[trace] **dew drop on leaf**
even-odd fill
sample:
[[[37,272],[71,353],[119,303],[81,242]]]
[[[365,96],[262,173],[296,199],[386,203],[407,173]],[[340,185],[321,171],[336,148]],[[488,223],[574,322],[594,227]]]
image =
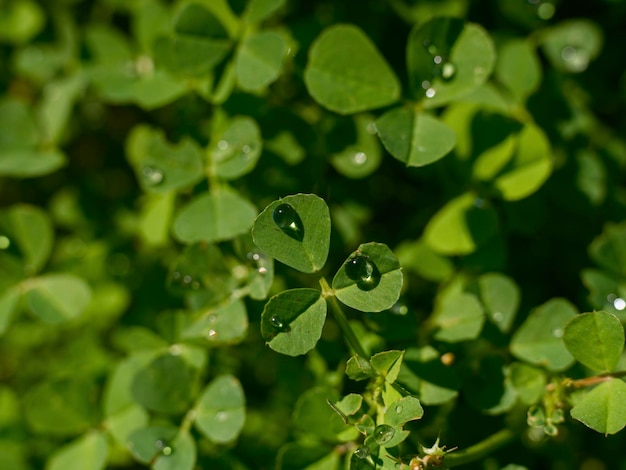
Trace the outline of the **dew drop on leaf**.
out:
[[[290,331],[290,327],[284,323],[278,315],[272,315],[270,318],[270,322],[273,327],[277,330],[281,332],[285,332]]]
[[[229,143],[225,140],[220,140],[217,144],[218,149],[223,150],[224,150],[228,149],[229,145]]]
[[[437,65],[438,65],[442,64],[443,60],[443,57],[439,55],[435,55],[433,58],[433,62]]]
[[[433,87],[429,88],[425,91],[425,94],[427,98],[432,98],[435,96],[436,92],[436,91]]]
[[[357,165],[363,165],[367,160],[367,155],[363,152],[358,152],[354,154],[353,159],[354,163]]]
[[[152,187],[157,186],[163,183],[164,179],[164,174],[159,168],[149,166],[145,166],[142,170],[142,176],[147,187]]]
[[[157,439],[155,442],[155,446],[160,453],[165,456],[169,456],[173,453],[173,449],[165,440],[161,439]]]
[[[228,414],[227,412],[223,410],[219,410],[216,414],[216,418],[219,422],[223,422],[227,420],[228,418]]]
[[[398,414],[402,413],[403,409],[402,405],[397,405],[395,408],[395,412]]]
[[[449,81],[453,79],[456,73],[456,68],[454,64],[446,61],[441,66],[441,76],[442,80],[447,81]]]
[[[298,214],[290,204],[284,203],[277,206],[274,210],[272,216],[274,223],[288,236],[298,241],[302,241],[304,238],[304,228],[301,220]]]
[[[381,424],[375,428],[374,433],[374,439],[378,445],[383,445],[392,440],[395,434],[395,430],[391,425]]]
[[[0,250],[4,250],[8,248],[11,244],[10,240],[7,236],[3,235],[0,235]]]
[[[358,253],[346,261],[345,268],[346,275],[351,279],[356,282],[358,287],[362,290],[367,291],[374,289],[379,284],[381,277],[381,275],[377,267],[371,259],[366,255]]]
[[[370,453],[368,448],[364,446],[360,446],[354,451],[354,455],[358,458],[363,460],[369,457]]]
[[[207,333],[207,337],[209,340],[213,340],[217,337],[217,333],[214,329],[210,329]]]

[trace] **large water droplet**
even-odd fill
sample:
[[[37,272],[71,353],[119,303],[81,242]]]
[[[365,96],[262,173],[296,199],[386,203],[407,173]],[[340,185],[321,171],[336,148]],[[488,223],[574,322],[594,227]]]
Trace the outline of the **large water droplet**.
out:
[[[381,424],[375,428],[374,433],[374,439],[376,443],[382,446],[386,444],[392,440],[395,434],[395,430],[391,425]]]
[[[152,187],[162,184],[165,178],[164,173],[159,169],[155,167],[149,166],[145,166],[142,170],[142,176],[146,186]]]
[[[298,241],[302,241],[304,238],[304,227],[298,213],[290,204],[284,203],[278,205],[274,210],[272,216],[275,223],[286,235]]]
[[[379,284],[381,277],[379,270],[370,257],[361,253],[358,253],[347,260],[345,264],[345,271],[347,276],[354,281],[356,281],[357,286],[362,290],[368,291],[374,289]]]
[[[290,329],[289,325],[285,322],[277,315],[272,315],[270,318],[270,324],[277,330],[281,332],[286,332],[290,331]]]
[[[370,452],[369,449],[365,446],[360,446],[354,451],[354,455],[358,458],[362,460],[366,459],[370,456]]]
[[[161,439],[157,439],[155,442],[155,446],[160,453],[165,456],[169,456],[173,453],[173,449],[165,440]]]

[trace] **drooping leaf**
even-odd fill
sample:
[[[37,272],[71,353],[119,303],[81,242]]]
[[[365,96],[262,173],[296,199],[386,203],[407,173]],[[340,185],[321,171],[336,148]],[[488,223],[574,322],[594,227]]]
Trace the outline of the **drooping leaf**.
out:
[[[597,432],[607,435],[616,433],[623,429],[626,424],[626,385],[621,379],[613,379],[597,386],[583,397],[571,410],[571,416]]]
[[[238,436],[243,427],[245,419],[245,398],[244,391],[238,379],[230,375],[222,375],[215,378],[203,391],[194,409],[196,413],[195,422],[196,427],[210,440],[217,443],[224,443],[232,441]]]
[[[238,49],[235,63],[235,67],[238,83],[241,88],[247,91],[254,91],[261,90],[277,80],[281,72],[287,47],[283,38],[280,34],[268,31],[264,31],[246,37],[241,43]]]
[[[105,468],[107,461],[108,447],[108,442],[106,436],[100,432],[91,432],[56,450],[50,457],[47,463],[46,470],[101,470]]]
[[[173,233],[178,240],[185,243],[221,241],[232,238],[249,230],[257,213],[256,208],[247,200],[234,190],[224,187],[210,192],[202,193],[178,211],[173,224]]]
[[[324,107],[341,114],[349,114],[377,108],[394,103],[400,96],[400,84],[394,73],[370,39],[356,25],[338,24],[325,29],[314,42],[309,51],[309,57],[304,76],[305,83],[311,96]]]
[[[46,323],[58,323],[76,318],[81,314],[88,304],[92,294],[89,285],[82,279],[71,274],[62,274],[50,274],[30,279],[28,283],[28,289],[26,297],[30,310]]]
[[[382,115],[376,122],[376,130],[383,144],[392,156],[410,166],[418,167],[430,164],[442,158],[454,148],[456,141],[455,132],[445,124],[432,115],[414,109],[402,108],[395,108]]]
[[[295,194],[273,202],[265,208],[257,218],[252,229],[252,234],[255,244],[268,255],[289,266],[300,271],[308,273],[319,271],[326,264],[330,242],[330,216],[328,208],[324,200],[315,195],[309,194]]]
[[[574,359],[565,347],[562,339],[566,323],[578,314],[574,306],[563,298],[552,299],[533,310],[524,322],[515,332],[510,344],[511,352],[518,358],[533,364],[545,367],[549,370],[554,371],[564,370],[573,363]]]
[[[271,348],[276,351],[287,355],[294,356],[304,354],[315,347],[321,335],[325,320],[327,307],[326,302],[317,289],[299,288],[284,291],[270,298],[263,311],[261,319],[261,334]]]
[[[614,370],[622,355],[625,339],[623,326],[618,318],[614,315],[604,311],[586,313],[576,316],[565,325],[563,339],[566,347],[576,360],[596,372],[610,372]]]
[[[343,303],[353,308],[366,312],[379,312],[391,308],[398,300],[402,286],[403,278],[400,264],[391,250],[384,244],[369,242],[359,246],[357,250],[351,254],[338,271],[333,279],[332,286],[338,299]]]

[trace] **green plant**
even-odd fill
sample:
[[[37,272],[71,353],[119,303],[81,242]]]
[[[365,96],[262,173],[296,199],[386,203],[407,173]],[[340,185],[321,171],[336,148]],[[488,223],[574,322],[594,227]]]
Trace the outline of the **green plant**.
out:
[[[117,468],[192,469],[430,469],[613,468],[625,455],[617,440],[626,422],[624,334],[626,303],[624,81],[620,36],[626,13],[624,1],[571,2],[492,0],[299,2],[280,0],[0,0],[0,468],[57,470]]]

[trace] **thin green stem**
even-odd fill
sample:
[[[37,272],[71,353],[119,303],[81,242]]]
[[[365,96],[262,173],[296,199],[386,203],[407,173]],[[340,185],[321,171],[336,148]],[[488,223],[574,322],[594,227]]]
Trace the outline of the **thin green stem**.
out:
[[[327,301],[331,311],[340,327],[343,333],[344,338],[348,345],[353,351],[364,359],[368,359],[368,356],[360,342],[356,336],[341,306],[336,298],[334,291],[330,286],[325,278],[323,276],[318,280],[322,288],[322,294]]]
[[[492,453],[497,449],[514,439],[516,435],[511,429],[503,429],[468,448],[446,454],[444,461],[447,467],[454,467],[466,464],[480,459]]]

